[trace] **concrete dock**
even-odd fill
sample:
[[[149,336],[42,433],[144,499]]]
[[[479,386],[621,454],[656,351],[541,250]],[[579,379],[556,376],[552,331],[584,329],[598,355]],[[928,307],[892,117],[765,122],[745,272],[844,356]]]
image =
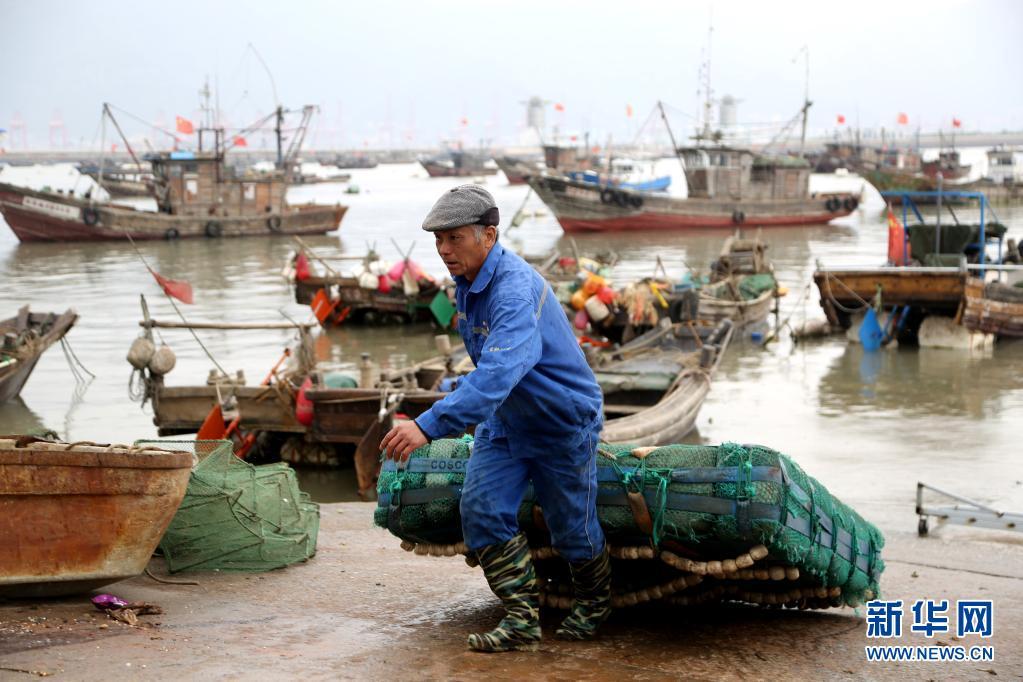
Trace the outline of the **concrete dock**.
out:
[[[419,557],[400,550],[397,538],[371,525],[373,505],[360,503],[323,504],[318,553],[310,562],[263,574],[187,573],[168,576],[162,560],[154,559],[149,566],[155,576],[176,581],[198,581],[199,585],[165,585],[145,575],[101,589],[130,601],[146,601],[163,607],[163,615],[139,616],[139,626],[124,625],[95,610],[86,595],[50,601],[0,602],[0,680],[20,680],[43,676],[80,680],[143,679],[348,679],[565,680],[935,679],[948,680],[1019,679],[1023,672],[1023,542],[1014,534],[945,528],[921,539],[910,529],[885,529],[887,569],[881,581],[885,599],[907,599],[901,640],[867,640],[863,610],[802,611],[732,607],[712,609],[635,608],[616,612],[595,642],[565,643],[552,638],[561,612],[544,613],[544,641],[538,653],[478,654],[465,650],[466,633],[491,627],[502,614],[479,569],[468,568],[460,558]],[[920,599],[993,599],[994,635],[988,639],[940,634],[931,639],[909,631],[911,602]],[[878,644],[994,646],[993,662],[867,663],[863,646]]]

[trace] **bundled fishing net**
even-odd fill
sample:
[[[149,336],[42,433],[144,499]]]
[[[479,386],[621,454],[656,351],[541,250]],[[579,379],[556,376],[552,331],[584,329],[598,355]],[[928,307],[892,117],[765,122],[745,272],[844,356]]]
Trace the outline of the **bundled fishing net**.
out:
[[[725,601],[810,608],[860,604],[879,595],[878,581],[885,565],[879,556],[884,541],[879,531],[836,498],[786,456],[763,446],[726,444],[719,446],[678,445],[638,448],[625,445],[601,445],[598,463],[598,514],[613,557],[614,606],[621,607],[657,599],[680,605]],[[375,522],[402,539],[402,548],[421,554],[448,556],[468,553],[462,541],[458,504],[467,459],[471,452],[471,438],[439,440],[415,450],[407,466],[400,470],[388,461],[381,472]],[[571,583],[566,564],[557,558],[532,490],[528,489],[519,512],[519,524],[529,537],[546,605],[567,608],[571,602]]]
[[[159,545],[170,571],[199,570],[265,571],[308,559],[315,555],[319,524],[319,506],[299,489],[294,471],[284,463],[255,466],[234,456],[231,441],[138,441],[135,445],[155,445],[167,449],[192,451],[196,456],[185,497]]]

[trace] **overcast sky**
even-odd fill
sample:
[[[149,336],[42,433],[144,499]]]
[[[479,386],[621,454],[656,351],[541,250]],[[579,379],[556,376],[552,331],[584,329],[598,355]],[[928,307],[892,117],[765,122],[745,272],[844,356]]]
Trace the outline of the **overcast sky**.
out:
[[[272,72],[279,98],[287,106],[317,104],[322,108],[311,141],[318,147],[404,145],[431,146],[452,137],[513,143],[524,127],[524,100],[535,94],[562,105],[564,112],[547,111],[547,121],[566,131],[590,131],[599,141],[611,133],[617,142],[633,138],[659,98],[671,103],[678,126],[698,111],[698,73],[713,18],[712,75],[714,92],[739,97],[739,122],[783,122],[801,106],[804,84],[803,45],[809,50],[812,131],[832,130],[840,113],[850,125],[895,127],[898,112],[908,113],[912,128],[947,128],[956,116],[966,129],[1023,130],[1023,3],[1015,0],[920,0],[681,2],[635,0],[541,1],[379,0],[360,2],[137,0],[0,0],[0,128],[8,128],[6,147],[20,148],[23,124],[30,147],[49,147],[51,121],[62,120],[71,146],[95,141],[101,105],[106,100],[148,121],[173,125],[175,115],[197,118],[198,91],[207,75],[219,89],[219,105],[230,125],[241,125],[274,107],[269,77],[248,45],[252,43]],[[143,128],[124,118],[132,134]],[[53,130],[56,145],[64,143],[59,129]]]

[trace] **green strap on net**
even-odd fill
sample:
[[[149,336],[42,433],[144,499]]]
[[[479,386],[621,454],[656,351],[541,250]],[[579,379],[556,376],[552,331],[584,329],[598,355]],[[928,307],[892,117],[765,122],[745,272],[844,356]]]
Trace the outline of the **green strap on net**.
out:
[[[632,471],[624,471],[615,459],[609,458],[612,466],[616,473],[626,493],[633,492],[643,494],[647,486],[648,479],[656,487],[654,508],[651,512],[652,522],[651,542],[654,547],[659,547],[662,538],[668,499],[668,486],[672,473],[672,469],[658,469],[648,468],[645,460],[641,460],[639,466]]]
[[[735,491],[736,508],[735,513],[737,526],[740,531],[744,533],[749,531],[751,525],[750,510],[750,503],[755,498],[756,490],[753,481],[753,468],[751,454],[747,449],[735,443],[725,443],[720,446],[728,457],[734,457],[740,460],[737,466],[736,486]]]

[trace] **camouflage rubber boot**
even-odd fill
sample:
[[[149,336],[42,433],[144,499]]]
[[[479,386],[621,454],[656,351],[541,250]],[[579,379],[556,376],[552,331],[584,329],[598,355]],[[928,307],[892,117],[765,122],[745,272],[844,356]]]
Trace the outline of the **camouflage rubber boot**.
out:
[[[539,588],[527,541],[524,535],[518,534],[507,542],[489,546],[477,552],[478,559],[492,591],[501,599],[507,612],[496,628],[488,632],[468,635],[469,649],[482,652],[497,652],[519,650],[537,650],[541,637],[541,630],[539,622]]]
[[[610,616],[611,588],[611,569],[608,551],[606,546],[600,555],[586,562],[570,564],[573,581],[574,601],[572,611],[555,632],[556,638],[568,640],[584,640],[593,638],[598,628]]]

